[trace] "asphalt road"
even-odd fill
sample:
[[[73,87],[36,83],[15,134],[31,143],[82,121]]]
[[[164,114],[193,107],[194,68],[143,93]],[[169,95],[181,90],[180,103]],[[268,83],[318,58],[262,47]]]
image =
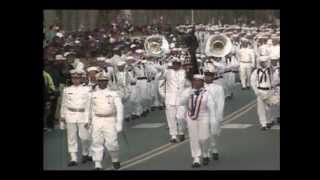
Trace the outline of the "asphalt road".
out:
[[[120,170],[280,170],[280,126],[276,126],[272,129],[268,131],[261,131],[259,126],[256,107],[255,96],[251,90],[241,90],[239,84],[235,89],[233,100],[226,101],[225,112],[225,119],[222,132],[219,138],[220,161],[213,161],[207,166],[195,169],[191,168],[192,160],[190,150],[190,145],[188,139],[183,142],[175,144],[170,144],[164,111],[157,110],[152,112],[146,117],[125,124],[125,132],[128,138],[129,146],[124,142],[123,137],[120,137],[120,158],[122,166]],[[44,134],[43,149],[43,166],[44,170],[91,170],[95,167],[93,163],[80,164],[76,167],[67,167],[68,159],[66,136],[65,130],[55,130]],[[102,164],[106,170],[111,169],[111,161],[107,154]]]

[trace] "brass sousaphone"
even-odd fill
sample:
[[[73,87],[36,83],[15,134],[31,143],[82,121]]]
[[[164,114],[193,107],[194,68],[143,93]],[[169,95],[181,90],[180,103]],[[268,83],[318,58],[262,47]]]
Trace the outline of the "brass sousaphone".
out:
[[[225,35],[221,34],[215,34],[217,35],[212,35],[208,38],[205,49],[205,52],[207,56],[222,57],[226,56],[232,49],[232,43],[230,39]]]
[[[164,36],[160,35],[151,35],[153,36],[148,36],[145,40],[144,46],[147,53],[147,55],[154,57],[161,57],[165,55],[166,54],[170,53],[169,44],[167,40],[166,40]]]

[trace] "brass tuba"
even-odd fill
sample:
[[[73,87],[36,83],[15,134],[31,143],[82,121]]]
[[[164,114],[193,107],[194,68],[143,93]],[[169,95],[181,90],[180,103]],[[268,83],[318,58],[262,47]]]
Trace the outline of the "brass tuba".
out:
[[[151,35],[153,36],[148,36],[145,40],[144,46],[147,53],[147,55],[155,57],[161,57],[165,55],[166,54],[170,53],[169,44],[167,40],[166,40],[164,36],[160,35]]]
[[[205,52],[207,56],[222,57],[226,56],[232,49],[232,43],[230,39],[227,36],[220,34],[216,35],[211,35],[208,39],[205,48]]]

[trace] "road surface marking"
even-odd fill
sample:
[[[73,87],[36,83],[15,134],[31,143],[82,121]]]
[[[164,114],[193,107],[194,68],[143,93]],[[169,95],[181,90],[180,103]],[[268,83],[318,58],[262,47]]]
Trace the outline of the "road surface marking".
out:
[[[133,163],[129,164],[128,164],[124,166],[119,169],[120,170],[127,169],[125,168],[131,167],[137,164],[148,160],[154,157],[169,151],[170,150],[177,147],[182,146],[180,145],[184,144],[190,140],[188,139],[187,138],[184,142],[170,146],[164,149],[159,151],[154,154],[152,154],[149,156],[145,157],[142,159],[140,159]],[[243,115],[247,112],[254,108],[256,105],[256,103],[253,104],[245,110],[234,116],[229,119],[224,120],[222,124],[224,125],[225,124],[228,122],[230,122]],[[109,168],[107,169],[112,169],[110,168]]]
[[[280,126],[279,125],[275,125],[271,127],[271,130],[280,130]]]
[[[132,128],[158,128],[166,125],[164,124],[166,123],[141,123],[143,124],[139,124],[135,126],[131,127]]]
[[[166,143],[168,144],[165,144],[157,148],[142,154],[135,157],[126,161],[122,162],[121,165],[125,165],[137,160],[138,159],[142,158],[146,156],[148,156],[153,153],[159,150],[161,150],[165,148],[167,148],[173,144],[169,143]],[[250,106],[251,106],[256,103],[256,100],[253,100],[247,104],[239,109],[224,117],[224,121],[223,122],[227,120],[233,116],[237,113],[241,113],[239,112],[243,111]],[[107,170],[111,170],[112,168],[110,167],[108,168],[105,169]]]
[[[251,124],[226,124],[224,125],[220,128],[227,129],[244,129],[249,127],[253,125]]]

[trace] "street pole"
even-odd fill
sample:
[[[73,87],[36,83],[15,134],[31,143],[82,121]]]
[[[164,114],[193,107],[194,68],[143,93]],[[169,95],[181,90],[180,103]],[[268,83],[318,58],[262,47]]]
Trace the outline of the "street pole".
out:
[[[193,26],[194,23],[194,12],[195,11],[191,10],[191,18],[192,16],[191,22]]]

